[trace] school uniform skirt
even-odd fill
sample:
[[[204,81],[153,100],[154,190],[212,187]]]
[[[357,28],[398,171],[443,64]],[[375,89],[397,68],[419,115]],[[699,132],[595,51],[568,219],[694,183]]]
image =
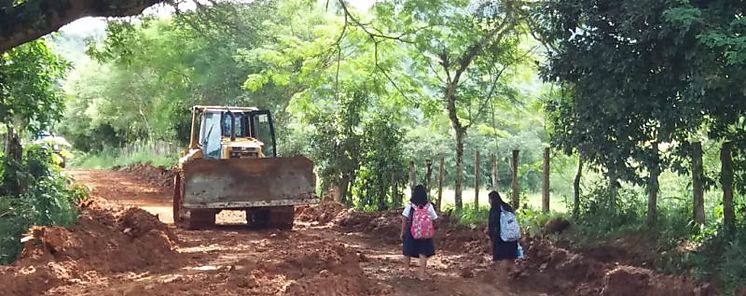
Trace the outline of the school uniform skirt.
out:
[[[493,252],[493,261],[506,260],[513,260],[517,258],[517,251],[518,243],[517,241],[513,242],[507,242],[503,241],[499,238],[496,238],[493,242],[492,254]]]
[[[428,239],[414,239],[409,228],[408,227],[405,231],[402,248],[403,255],[409,257],[420,257],[421,254],[427,257],[432,257],[435,253],[435,249],[434,242],[432,238]]]

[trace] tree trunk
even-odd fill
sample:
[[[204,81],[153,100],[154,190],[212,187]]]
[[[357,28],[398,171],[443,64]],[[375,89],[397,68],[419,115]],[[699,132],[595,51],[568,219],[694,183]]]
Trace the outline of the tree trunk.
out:
[[[720,180],[723,192],[723,206],[724,222],[726,233],[730,235],[734,234],[736,228],[735,225],[735,215],[733,197],[733,183],[734,177],[732,155],[731,148],[732,150],[732,142],[725,142],[722,146],[720,155],[721,163],[721,175]]]
[[[343,196],[344,204],[348,206],[352,206],[354,203],[354,197],[352,193],[352,190],[355,184],[357,175],[357,168],[355,169],[351,169],[347,174],[346,172],[345,182],[347,183],[345,187],[346,188]]]
[[[615,170],[609,167],[608,172],[608,179],[609,203],[608,207],[611,214],[616,214],[618,188],[617,186],[618,178]]]
[[[455,196],[454,198],[455,202],[455,206],[456,212],[460,212],[463,208],[462,193],[463,171],[463,166],[464,142],[465,131],[461,128],[456,129],[456,168],[454,192]]]
[[[580,214],[580,186],[582,174],[583,166],[583,158],[579,155],[578,162],[577,171],[573,183],[573,217],[577,220]]]
[[[519,208],[520,202],[520,194],[519,189],[520,191],[518,180],[518,174],[519,150],[513,150],[512,153],[512,205],[515,211]]]
[[[5,151],[5,155],[7,160],[13,161],[16,163],[20,163],[22,159],[22,147],[18,138],[18,136],[15,132],[15,128],[11,126],[7,126],[7,135]]]
[[[658,142],[654,142],[651,148],[655,155],[655,164],[652,165],[649,170],[650,171],[650,175],[648,179],[648,211],[647,215],[648,221],[648,226],[653,227],[658,219],[658,192],[660,188],[658,184],[658,178],[660,175],[661,171],[660,167],[658,163],[659,157],[658,146]]]
[[[3,182],[5,185],[7,192],[4,193],[11,196],[18,196],[22,193],[25,184],[21,184],[21,178],[19,178],[18,171],[22,161],[22,146],[13,126],[11,125],[6,125],[7,129],[7,134],[5,150],[5,169],[3,172]]]
[[[654,141],[652,148],[655,154],[656,163],[649,168],[649,177],[647,186],[648,194],[648,199],[647,220],[648,226],[652,227],[655,226],[657,219],[657,202],[659,190],[659,183],[660,167],[658,163],[658,143]]]
[[[454,190],[455,209],[458,214],[463,208],[462,193],[463,169],[464,139],[466,135],[466,129],[462,124],[458,116],[456,104],[457,97],[456,94],[460,73],[456,73],[453,81],[449,81],[446,88],[445,100],[449,118],[455,134],[456,146],[456,168]]]
[[[438,184],[438,188],[437,207],[438,211],[440,211],[441,207],[443,191],[444,169],[444,157],[441,153],[440,157],[439,172]]]
[[[693,218],[695,223],[702,226],[705,222],[704,197],[704,173],[702,155],[702,146],[700,142],[695,143],[693,143],[692,160],[692,166],[691,170],[692,174],[693,194]]]
[[[480,155],[479,151],[476,151],[475,158],[475,170],[474,174],[475,176],[475,187],[474,206],[477,211],[479,208],[479,200],[480,178]]]
[[[491,154],[491,176],[492,190],[498,191],[498,180],[497,163],[495,154]]]
[[[550,173],[550,148],[546,147],[544,151],[543,175],[542,198],[542,210],[545,214],[550,211],[550,191],[549,193],[550,185],[550,179],[549,181]]]
[[[347,205],[347,191],[349,190],[350,184],[350,177],[346,175],[339,181],[339,184],[337,184],[333,187],[335,192],[334,197],[335,201]]]

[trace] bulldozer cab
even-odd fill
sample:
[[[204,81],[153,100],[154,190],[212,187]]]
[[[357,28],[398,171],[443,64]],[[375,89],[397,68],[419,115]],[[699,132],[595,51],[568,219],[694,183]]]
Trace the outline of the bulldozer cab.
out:
[[[233,107],[216,107],[196,106],[193,112],[193,124],[198,125],[192,127],[192,136],[198,136],[198,140],[193,139],[192,144],[201,148],[206,159],[247,158],[276,157],[276,141],[272,117],[270,111],[253,108]],[[200,132],[196,135],[195,130]]]

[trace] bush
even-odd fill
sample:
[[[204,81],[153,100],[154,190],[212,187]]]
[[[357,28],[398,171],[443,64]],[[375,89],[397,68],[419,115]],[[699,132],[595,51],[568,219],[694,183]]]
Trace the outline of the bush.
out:
[[[720,263],[717,269],[717,276],[722,282],[723,290],[723,294],[730,295],[735,295],[735,294],[739,288],[746,287],[746,231],[742,231],[740,236],[734,240],[726,243],[724,250],[720,258]]]
[[[443,208],[443,212],[451,211],[455,218],[456,223],[463,225],[472,229],[476,229],[486,227],[489,217],[489,206],[480,206],[479,208],[475,208],[473,204],[465,204],[461,212],[456,212],[454,206],[449,204]]]
[[[552,212],[545,213],[540,210],[538,210],[528,207],[519,209],[517,215],[524,233],[528,236],[539,236],[545,234],[544,226],[551,220],[559,219],[568,220],[569,222],[569,218],[566,213]]]
[[[2,157],[2,176],[13,175],[17,181],[12,184],[0,183],[0,191],[4,192],[0,200],[0,263],[5,264],[13,262],[21,251],[22,245],[20,241],[21,236],[33,225],[40,225],[44,226],[53,225],[69,226],[75,223],[77,219],[77,211],[75,206],[77,202],[86,197],[87,193],[83,188],[72,185],[72,179],[61,174],[60,169],[54,165],[51,151],[47,147],[31,146],[24,155],[21,163],[14,163]],[[20,183],[20,192],[16,195],[11,194],[10,186],[14,188]],[[10,180],[8,177],[2,180]]]

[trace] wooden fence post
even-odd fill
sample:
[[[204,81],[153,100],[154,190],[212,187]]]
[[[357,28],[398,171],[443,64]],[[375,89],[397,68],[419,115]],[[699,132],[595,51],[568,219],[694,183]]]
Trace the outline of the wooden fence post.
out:
[[[436,206],[437,206],[437,210],[440,211],[441,210],[441,206],[443,191],[444,168],[444,157],[441,153],[440,158],[439,172],[438,185],[438,194]]]
[[[702,226],[705,222],[704,197],[704,175],[702,154],[703,154],[701,142],[696,142],[692,144],[692,166],[691,170],[692,174],[693,194],[693,212],[694,222]]]
[[[432,160],[430,159],[426,159],[426,188],[428,197],[429,199],[431,195],[432,175]]]
[[[512,153],[512,202],[514,210],[518,209],[520,205],[519,187],[518,178],[518,168],[519,154],[519,150],[513,150]]]
[[[497,164],[496,157],[494,153],[492,153],[491,156],[491,174],[492,190],[498,191],[498,183]]]
[[[549,193],[550,187],[550,148],[546,147],[544,151],[543,175],[542,198],[542,210],[545,214],[550,211],[550,191]]]
[[[391,187],[392,193],[391,191],[392,196],[392,200],[394,204],[395,207],[399,207],[402,205],[402,201],[398,193],[398,188],[396,178],[396,174],[392,172],[391,177]]]
[[[414,188],[416,185],[416,170],[415,163],[414,161],[410,161],[409,168],[409,180],[410,194],[410,198],[412,197],[414,192]]]
[[[479,200],[480,178],[480,152],[476,150],[475,161],[475,183],[474,190],[475,188],[474,206],[477,211],[479,208]]]
[[[721,166],[720,179],[720,183],[722,187],[723,195],[723,222],[727,235],[733,235],[736,229],[735,214],[733,198],[733,182],[734,178],[732,154],[732,150],[733,142],[726,142],[722,144],[720,152]]]

